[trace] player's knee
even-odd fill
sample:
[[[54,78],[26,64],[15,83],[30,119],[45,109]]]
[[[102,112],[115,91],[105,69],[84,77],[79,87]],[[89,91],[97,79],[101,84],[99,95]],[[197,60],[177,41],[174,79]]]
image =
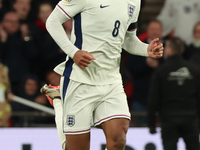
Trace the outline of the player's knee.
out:
[[[115,144],[115,147],[122,148],[124,148],[126,143],[126,137],[122,137],[118,138]]]
[[[115,147],[122,148],[124,148],[126,143],[126,136],[127,130],[128,130],[126,126],[125,126],[123,127],[122,127],[120,132],[119,133],[115,135],[114,144],[115,142]]]
[[[126,141],[126,137],[124,136],[118,136],[114,137],[112,141],[113,145],[112,147],[115,148],[119,149],[123,149],[125,147]]]
[[[125,130],[121,130],[123,131],[117,133],[114,135],[113,136],[110,142],[111,143],[112,143],[110,146],[115,149],[123,149],[125,147],[126,141],[126,134]],[[107,149],[109,150],[109,148]]]

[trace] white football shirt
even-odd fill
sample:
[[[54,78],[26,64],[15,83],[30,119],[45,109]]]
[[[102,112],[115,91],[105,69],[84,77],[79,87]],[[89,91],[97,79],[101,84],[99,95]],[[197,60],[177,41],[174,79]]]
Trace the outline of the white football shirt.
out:
[[[138,17],[140,9],[140,0],[101,0],[97,1],[91,0],[61,0],[56,7],[60,9],[61,12],[65,14],[68,19],[73,17],[73,27],[72,31],[71,40],[77,48],[82,50],[87,51],[93,55],[96,59],[91,62],[87,68],[81,69],[77,64],[73,63],[71,59],[59,65],[55,69],[55,71],[62,75],[66,76],[70,76],[70,79],[78,82],[95,85],[102,85],[116,83],[121,83],[121,76],[119,72],[119,66],[121,58],[121,51],[125,36],[127,30],[130,24],[137,22]],[[70,67],[72,64],[72,73]]]

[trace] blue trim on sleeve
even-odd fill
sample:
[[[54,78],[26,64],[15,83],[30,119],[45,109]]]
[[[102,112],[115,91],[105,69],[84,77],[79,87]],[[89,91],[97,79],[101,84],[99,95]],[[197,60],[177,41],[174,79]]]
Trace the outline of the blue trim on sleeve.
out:
[[[76,38],[75,44],[74,44],[77,48],[82,49],[82,44],[83,42],[82,35],[81,20],[81,13],[77,14],[74,18],[74,23],[75,21],[74,27],[75,31],[74,29]]]
[[[77,14],[74,18],[74,30],[76,38],[75,44],[74,44],[77,48],[82,49],[82,45],[83,41],[82,36],[81,21],[81,13]],[[73,63],[74,65],[73,59],[69,58],[70,59],[66,62],[65,69],[63,75],[65,77],[63,85],[63,100],[64,100],[67,89],[70,79],[69,79],[71,74]]]
[[[82,42],[83,44],[82,36],[81,21],[81,13],[77,14],[74,18],[74,30],[76,38],[75,44],[74,44],[77,48],[82,49]],[[63,75],[64,76],[70,77],[70,76],[72,69],[73,61],[70,57],[69,59],[66,63],[65,69]]]

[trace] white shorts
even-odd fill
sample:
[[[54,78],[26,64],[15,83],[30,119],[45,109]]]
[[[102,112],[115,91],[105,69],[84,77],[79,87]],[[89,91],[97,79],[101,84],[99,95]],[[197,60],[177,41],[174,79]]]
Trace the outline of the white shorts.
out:
[[[101,125],[104,122],[114,118],[126,118],[130,120],[130,114],[127,102],[126,93],[125,95],[124,90],[122,84],[118,83],[106,85],[90,85],[77,82],[70,80],[67,89],[66,93],[64,97],[63,107],[64,113],[63,111],[63,116],[64,134],[81,134],[89,132],[92,125],[97,126]],[[64,76],[61,79],[61,95],[63,95],[63,88],[62,84],[64,83]]]

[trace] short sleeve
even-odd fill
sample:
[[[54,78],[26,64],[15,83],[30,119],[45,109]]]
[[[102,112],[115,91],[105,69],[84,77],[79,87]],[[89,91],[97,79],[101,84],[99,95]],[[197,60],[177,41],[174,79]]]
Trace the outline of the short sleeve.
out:
[[[66,15],[68,16],[66,17],[72,18],[77,14],[83,11],[87,4],[87,1],[89,0],[63,0],[59,2],[56,7],[57,7]]]

